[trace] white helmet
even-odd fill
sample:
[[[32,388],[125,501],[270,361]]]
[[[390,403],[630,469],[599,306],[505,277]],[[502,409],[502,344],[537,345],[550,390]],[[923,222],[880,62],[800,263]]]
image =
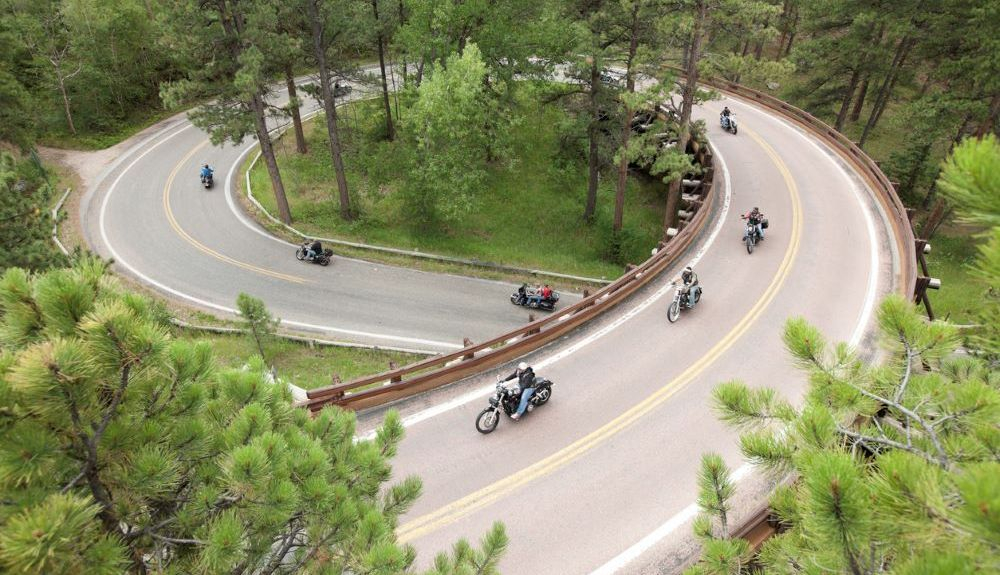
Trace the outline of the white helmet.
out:
[[[527,370],[529,366],[526,362],[520,362],[517,367],[518,371],[523,371]]]

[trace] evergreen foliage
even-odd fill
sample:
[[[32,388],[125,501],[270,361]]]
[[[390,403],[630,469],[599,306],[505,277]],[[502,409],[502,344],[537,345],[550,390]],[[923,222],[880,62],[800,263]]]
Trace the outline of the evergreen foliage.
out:
[[[40,269],[63,264],[66,260],[53,246],[50,237],[53,223],[48,207],[52,197],[52,191],[38,165],[28,160],[19,160],[12,154],[0,149],[0,273],[7,268],[17,266]]]
[[[264,343],[275,331],[281,320],[273,317],[262,300],[241,292],[236,299],[237,307],[247,330],[255,342],[259,355],[266,360],[267,356],[264,349]]]
[[[410,572],[414,549],[397,544],[393,533],[399,519],[421,492],[420,480],[411,476],[389,486],[390,462],[404,434],[398,415],[390,413],[373,440],[354,440],[354,413],[330,408],[314,416],[292,406],[288,387],[267,382],[263,361],[252,359],[247,370],[218,370],[208,344],[174,341],[152,302],[123,289],[98,260],[84,259],[77,267],[33,274],[18,268],[9,268],[0,280],[0,489],[0,571],[32,574],[209,573],[252,574]],[[507,541],[501,525],[493,527],[481,553],[462,543],[447,563],[450,573],[491,572]]]
[[[968,139],[958,146],[943,167],[939,183],[942,193],[958,208],[961,219],[971,224],[990,227],[983,235],[986,241],[979,248],[979,256],[974,267],[975,273],[987,282],[987,293],[977,294],[981,299],[979,315],[980,326],[972,339],[972,345],[982,353],[996,361],[1000,356],[1000,141],[992,134],[979,140]]]
[[[724,421],[744,430],[740,447],[748,460],[777,475],[794,472],[795,484],[775,490],[770,502],[785,531],[766,541],[756,561],[768,573],[951,573],[994,572],[999,569],[1000,522],[997,513],[1000,500],[1000,371],[982,360],[953,354],[958,342],[955,328],[945,323],[924,321],[912,305],[894,295],[882,303],[877,316],[886,360],[879,365],[867,365],[846,345],[829,345],[819,331],[800,318],[787,321],[783,337],[788,352],[810,381],[802,407],[794,408],[768,389],[753,389],[740,382],[724,383],[713,392],[716,408]],[[726,517],[725,497],[731,488],[720,460],[706,455],[699,479],[701,508],[719,519]],[[694,573],[738,573],[745,564],[742,549],[708,540]],[[702,520],[694,530],[703,539],[713,534],[713,528]]]

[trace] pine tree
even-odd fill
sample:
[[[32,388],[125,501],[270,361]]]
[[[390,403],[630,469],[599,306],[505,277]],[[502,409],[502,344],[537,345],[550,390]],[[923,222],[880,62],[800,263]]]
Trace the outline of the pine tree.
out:
[[[214,145],[226,142],[241,143],[247,135],[255,135],[261,147],[261,153],[270,178],[281,221],[291,224],[291,214],[277,162],[267,123],[269,115],[285,113],[280,108],[272,109],[269,103],[274,78],[285,66],[284,56],[292,50],[287,46],[296,41],[281,31],[278,6],[265,0],[234,0],[212,3],[186,0],[170,4],[166,21],[172,28],[167,40],[176,49],[182,51],[191,65],[185,79],[166,83],[160,88],[162,97],[167,106],[175,106],[197,98],[212,98],[187,114],[194,124],[208,131]]]
[[[262,300],[241,292],[238,296],[236,302],[239,311],[247,330],[253,339],[260,355],[266,362],[266,356],[264,348],[264,343],[275,331],[281,320],[273,317]]]
[[[767,573],[812,573],[817,571],[858,575],[880,572],[919,573],[993,572],[1000,568],[997,551],[1000,538],[1000,427],[1000,371],[978,359],[953,355],[957,344],[956,330],[945,322],[926,322],[912,305],[895,295],[885,299],[877,314],[886,359],[879,365],[866,365],[847,344],[830,346],[819,331],[800,318],[787,321],[783,336],[786,349],[810,381],[802,408],[796,408],[769,389],[753,389],[738,381],[720,385],[712,394],[722,420],[744,431],[740,446],[747,459],[773,474],[795,473],[797,481],[789,487],[778,488],[771,498],[771,507],[787,530],[765,542],[758,559]],[[712,560],[708,546],[701,563]]]
[[[50,238],[52,222],[48,207],[53,192],[36,164],[27,160],[18,160],[10,153],[0,150],[0,272],[9,267],[20,266],[38,269],[61,265],[66,259],[55,250]]]
[[[171,340],[163,312],[153,302],[123,289],[101,261],[85,259],[75,268],[33,274],[14,267],[0,277],[0,499],[0,571],[31,574],[214,573],[267,575],[301,573],[409,573],[414,557],[413,548],[395,543],[396,524],[422,490],[419,478],[409,476],[389,486],[390,463],[404,434],[399,416],[391,412],[372,440],[356,440],[354,413],[330,407],[311,417],[307,411],[293,407],[288,387],[267,382],[264,364],[256,358],[246,370],[218,369],[208,343]],[[502,528],[493,529],[483,554],[463,547],[459,573],[467,573],[478,560],[493,565],[503,546]]]
[[[974,346],[981,352],[994,359],[1000,358],[1000,141],[991,134],[979,140],[968,139],[958,146],[943,167],[939,183],[942,194],[957,207],[962,220],[971,224],[990,228],[980,236],[986,241],[979,247],[979,256],[974,265],[974,272],[987,283],[986,293],[978,294],[981,299],[979,318],[980,326],[972,340]]]

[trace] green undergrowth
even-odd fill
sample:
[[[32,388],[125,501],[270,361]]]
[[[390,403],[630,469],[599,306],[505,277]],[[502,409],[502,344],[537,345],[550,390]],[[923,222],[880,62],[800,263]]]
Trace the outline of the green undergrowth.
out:
[[[587,165],[583,155],[562,149],[560,136],[568,114],[556,105],[543,106],[522,96],[518,103],[519,119],[513,131],[513,166],[493,166],[470,214],[458,221],[432,231],[416,229],[405,220],[395,190],[405,176],[396,169],[399,141],[390,143],[377,138],[383,121],[378,101],[353,102],[338,109],[349,188],[358,217],[351,223],[340,218],[336,184],[322,116],[306,123],[309,154],[295,154],[293,133],[286,133],[277,146],[280,166],[296,227],[304,233],[516,266],[613,280],[622,272],[621,261],[639,263],[646,258],[659,237],[666,189],[658,180],[636,177],[630,178],[626,202],[622,253],[617,264],[609,254],[615,173],[602,173],[595,223],[586,225],[581,220],[587,184]],[[255,195],[272,214],[277,212],[266,169],[259,161],[250,174]]]
[[[330,385],[334,374],[338,375],[343,382],[388,370],[390,361],[400,366],[422,360],[425,356],[400,352],[316,345],[311,348],[306,344],[274,337],[264,345],[268,363],[273,365],[279,377],[298,387],[309,389]],[[210,341],[219,367],[242,367],[250,357],[258,353],[255,345],[248,336],[236,334],[230,335],[191,330],[174,329],[177,339]]]

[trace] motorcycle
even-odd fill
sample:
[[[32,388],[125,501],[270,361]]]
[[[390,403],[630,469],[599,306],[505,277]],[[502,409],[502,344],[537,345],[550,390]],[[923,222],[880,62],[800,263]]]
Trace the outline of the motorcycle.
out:
[[[205,175],[201,176],[201,182],[205,189],[211,189],[214,184],[214,180],[213,175],[209,174],[210,175]]]
[[[498,377],[495,394],[489,398],[489,406],[480,412],[476,419],[476,428],[480,433],[487,434],[495,430],[503,413],[509,417],[516,413],[520,403],[521,393],[520,387],[515,385],[511,387],[505,386],[503,381]],[[535,392],[529,400],[526,412],[530,412],[536,407],[544,405],[551,397],[553,383],[547,379],[535,377]]]
[[[755,224],[751,223],[748,219],[743,238],[748,254],[752,254],[753,250],[757,243],[763,241],[763,237],[757,229]],[[765,230],[768,226],[768,223],[766,219],[761,220],[761,228]]]
[[[540,299],[531,299],[535,292],[529,292],[527,288],[527,284],[522,284],[522,286],[513,292],[510,297],[511,304],[540,309],[544,311],[553,311],[556,303],[559,299],[559,294],[553,291],[549,297]]]
[[[738,131],[738,127],[737,122],[735,115],[731,113],[730,116],[720,115],[720,124],[723,129],[730,132],[734,135],[736,135]]]
[[[681,309],[693,309],[700,299],[702,290],[700,286],[696,285],[686,289],[682,286],[677,289],[672,302],[668,308],[667,318],[672,323],[676,322],[679,318]]]
[[[309,246],[311,242],[304,242],[296,251],[295,256],[300,261],[307,261],[324,266],[326,266],[330,263],[333,252],[331,249],[327,248],[321,253],[314,256],[309,256]]]

